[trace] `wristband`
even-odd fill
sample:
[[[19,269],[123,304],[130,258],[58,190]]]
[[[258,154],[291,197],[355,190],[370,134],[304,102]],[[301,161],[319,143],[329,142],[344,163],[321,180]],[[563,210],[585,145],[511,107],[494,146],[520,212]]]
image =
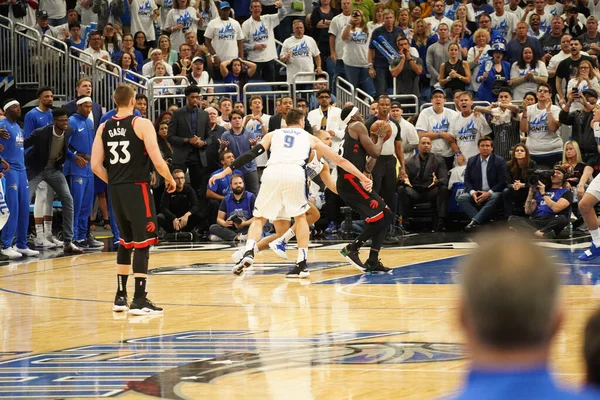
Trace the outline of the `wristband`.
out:
[[[438,138],[441,138],[441,133],[438,132],[437,136],[438,134]]]
[[[457,151],[459,152],[455,153],[457,156],[460,155],[462,155],[462,152],[461,151]]]

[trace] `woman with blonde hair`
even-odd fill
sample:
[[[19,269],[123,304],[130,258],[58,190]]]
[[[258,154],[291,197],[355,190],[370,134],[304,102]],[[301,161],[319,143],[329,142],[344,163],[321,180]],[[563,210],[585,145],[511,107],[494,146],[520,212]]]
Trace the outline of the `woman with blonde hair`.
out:
[[[427,67],[425,62],[426,58],[427,50],[429,44],[429,37],[430,29],[426,22],[421,17],[414,22],[414,31],[411,43],[411,47],[413,47],[419,52],[419,57],[423,62],[423,70],[419,80],[419,85],[421,92],[421,99],[429,101],[430,85],[430,79],[427,78]]]
[[[469,48],[467,39],[464,39],[464,26],[463,22],[459,21],[454,21],[450,28],[450,42],[459,44],[461,48],[461,56],[464,60],[467,56]]]
[[[477,25],[475,22],[468,20],[468,7],[464,4],[462,4],[457,7],[455,14],[455,21],[460,21],[463,23],[465,36],[468,40],[477,29]]]
[[[342,40],[347,44],[342,59],[346,68],[346,74],[350,83],[355,87],[366,89],[367,81],[369,77],[368,61],[369,41],[372,32],[367,26],[361,10],[355,10],[350,18],[348,23],[342,32]],[[355,12],[357,16],[353,16]]]
[[[567,98],[573,92],[573,101],[570,101],[571,105],[569,111],[571,112],[585,109],[581,101],[584,98],[582,94],[586,89],[592,89],[600,93],[600,85],[599,81],[600,77],[600,72],[592,66],[591,62],[587,60],[582,60],[580,63],[575,76],[568,81],[567,88]]]
[[[375,29],[383,25],[383,11],[386,7],[387,9],[386,3],[381,2],[376,4],[375,11],[375,17],[373,21],[368,21],[367,23],[367,27],[370,32],[371,32]]]
[[[485,62],[488,57],[488,52],[491,48],[489,44],[490,40],[490,33],[484,29],[479,29],[474,32],[473,39],[475,46],[468,49],[467,55],[467,61],[473,76],[477,77],[482,66],[481,64]],[[476,94],[481,84],[474,79],[468,88]]]
[[[586,164],[583,162],[581,154],[580,147],[577,141],[573,140],[569,140],[564,143],[563,152],[562,165],[569,170],[570,174],[568,181],[570,185],[575,189],[579,183],[584,171]],[[576,192],[574,190],[574,195]]]
[[[396,25],[400,27],[403,31],[404,35],[410,42],[412,38],[414,32],[412,28],[412,23],[410,15],[410,10],[407,8],[403,8],[398,11]]]
[[[163,34],[159,36],[157,43],[158,44],[157,48],[158,48],[162,51],[162,55],[163,61],[171,65],[178,61],[178,55],[177,51],[173,50],[171,45],[171,41],[169,36]]]

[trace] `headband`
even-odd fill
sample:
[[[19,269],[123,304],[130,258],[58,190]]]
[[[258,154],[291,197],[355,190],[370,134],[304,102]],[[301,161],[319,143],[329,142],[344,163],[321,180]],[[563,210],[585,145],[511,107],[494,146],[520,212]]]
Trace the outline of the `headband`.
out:
[[[351,118],[358,112],[358,108],[357,107],[353,107],[353,108],[347,116],[343,121],[346,125],[349,123]]]
[[[83,97],[76,101],[76,105],[80,105],[86,102],[92,102],[92,101],[91,97],[87,96],[85,97]]]
[[[12,100],[10,101],[4,105],[4,111],[5,111],[9,108],[15,105],[20,105],[20,103],[16,100]]]

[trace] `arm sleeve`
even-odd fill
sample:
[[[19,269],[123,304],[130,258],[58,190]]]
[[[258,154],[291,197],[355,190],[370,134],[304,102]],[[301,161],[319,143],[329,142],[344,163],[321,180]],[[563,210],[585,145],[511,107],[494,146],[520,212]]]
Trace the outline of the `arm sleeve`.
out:
[[[257,157],[265,152],[264,147],[259,143],[250,150],[236,158],[234,162],[232,163],[230,167],[232,171],[252,161]]]

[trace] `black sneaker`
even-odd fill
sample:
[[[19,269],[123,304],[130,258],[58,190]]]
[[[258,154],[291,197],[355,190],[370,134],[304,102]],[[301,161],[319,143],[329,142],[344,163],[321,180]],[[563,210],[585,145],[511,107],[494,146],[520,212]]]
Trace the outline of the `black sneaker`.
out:
[[[347,244],[340,252],[341,255],[352,265],[358,269],[362,272],[366,271],[365,270],[365,266],[362,262],[359,257],[359,251],[357,250],[350,250]]]
[[[300,261],[302,262],[296,264],[294,268],[286,273],[286,278],[307,278],[310,274],[307,268],[306,262],[304,261]]]
[[[375,263],[370,263],[367,259],[367,262],[365,262],[365,272],[374,273],[388,273],[393,270],[391,269],[386,267],[382,264],[380,260],[379,260]]]
[[[116,294],[112,309],[113,312],[120,312],[129,310],[127,295],[122,295]]]
[[[138,298],[134,298],[129,308],[129,313],[135,315],[146,315],[163,314],[163,308],[157,306],[150,300],[146,297],[142,297]]]
[[[235,265],[232,270],[232,273],[237,276],[241,276],[244,272],[245,269],[252,267],[254,261],[253,257],[252,252],[248,251],[244,255],[242,259],[237,263]]]

